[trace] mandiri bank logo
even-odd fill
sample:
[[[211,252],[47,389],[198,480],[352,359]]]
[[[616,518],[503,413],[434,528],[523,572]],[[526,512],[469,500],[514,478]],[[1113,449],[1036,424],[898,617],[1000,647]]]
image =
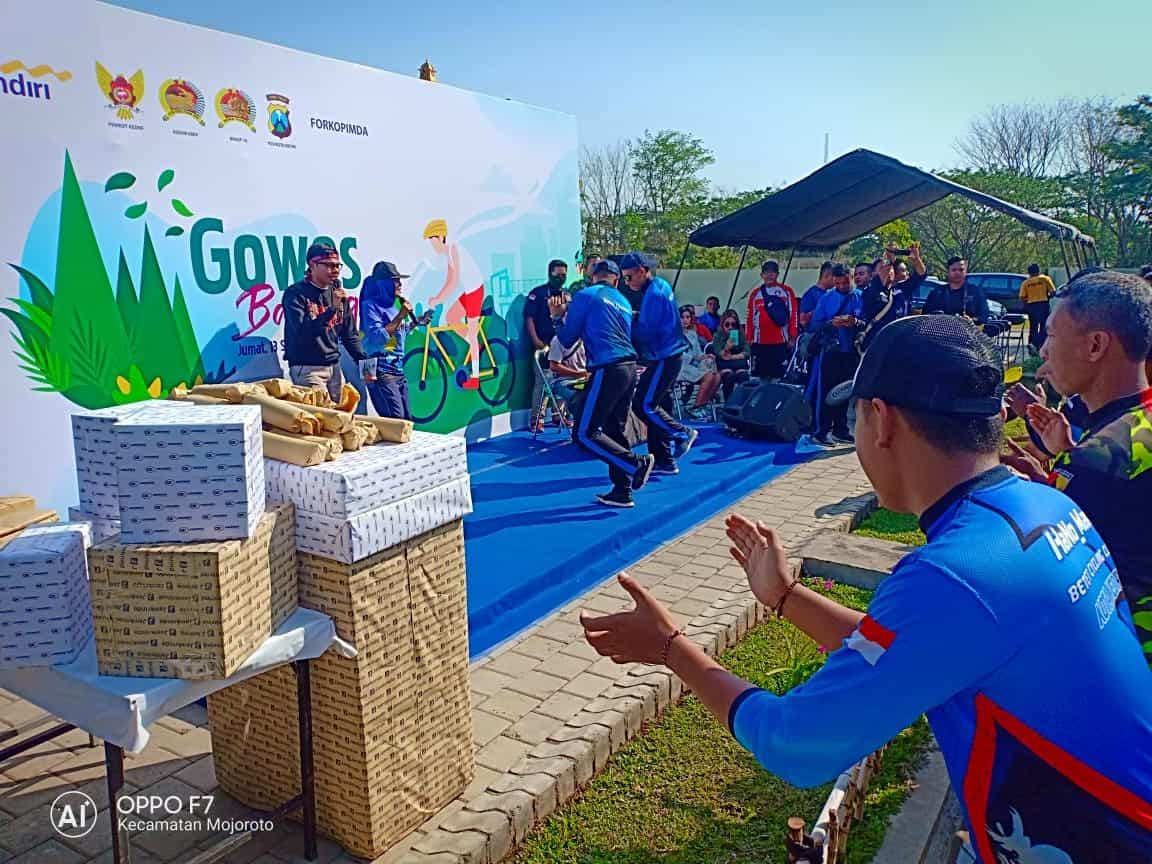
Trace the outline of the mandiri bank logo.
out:
[[[12,97],[48,101],[52,101],[52,87],[56,85],[50,79],[62,84],[72,79],[72,73],[65,70],[56,70],[48,64],[42,64],[31,67],[26,66],[21,60],[11,60],[0,64],[0,95]]]

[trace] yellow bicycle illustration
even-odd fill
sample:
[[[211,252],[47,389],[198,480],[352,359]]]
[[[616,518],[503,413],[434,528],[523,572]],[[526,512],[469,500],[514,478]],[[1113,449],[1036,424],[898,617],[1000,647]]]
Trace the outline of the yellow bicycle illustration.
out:
[[[420,423],[428,422],[438,415],[446,402],[450,375],[460,389],[469,377],[470,349],[457,365],[438,335],[447,331],[461,336],[463,325],[427,325],[424,345],[406,352],[404,359],[404,370],[410,384],[413,421]],[[515,367],[511,345],[503,338],[489,339],[485,331],[486,316],[479,316],[478,342],[481,354],[478,393],[487,405],[498,406],[508,401],[515,382]]]

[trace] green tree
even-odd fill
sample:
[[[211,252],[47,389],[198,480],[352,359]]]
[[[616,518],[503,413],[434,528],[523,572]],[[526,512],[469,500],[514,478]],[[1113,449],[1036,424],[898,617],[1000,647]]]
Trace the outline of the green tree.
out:
[[[1103,197],[1106,201],[1103,224],[1114,234],[1117,263],[1128,266],[1143,263],[1152,253],[1152,96],[1144,95],[1131,104],[1117,109],[1118,135],[1102,144],[1102,152],[1115,163],[1115,168],[1103,177]]]
[[[836,258],[851,263],[863,260],[872,260],[880,256],[885,248],[907,248],[916,239],[907,220],[897,219],[879,227],[873,232],[846,244],[836,251]]]
[[[709,184],[701,174],[703,169],[715,162],[714,156],[700,139],[674,130],[662,130],[654,133],[646,130],[643,137],[629,145],[630,159],[638,200],[638,207],[647,223],[646,235],[641,246],[663,260],[669,258],[674,246],[681,244],[684,232],[692,230],[703,216],[710,196]]]
[[[662,130],[655,133],[646,130],[643,137],[630,145],[632,169],[642,203],[657,219],[672,209],[708,192],[708,182],[699,174],[703,169],[715,162],[714,156],[701,140],[682,132],[671,130]]]
[[[958,195],[951,195],[907,217],[912,236],[923,243],[926,259],[932,272],[943,273],[945,260],[954,255],[965,256],[971,269],[1018,272],[1033,261],[1049,267],[1060,262],[1059,246],[1048,241],[1046,234],[1036,232],[1009,216]],[[1062,208],[1064,183],[1060,178],[1030,176],[1004,170],[963,170],[940,174],[945,178],[1027,208],[1059,218],[1067,215]]]

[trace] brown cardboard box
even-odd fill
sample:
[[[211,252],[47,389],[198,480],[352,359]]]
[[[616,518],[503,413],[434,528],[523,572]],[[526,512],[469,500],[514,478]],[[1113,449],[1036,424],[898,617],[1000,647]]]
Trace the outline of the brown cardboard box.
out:
[[[266,511],[251,538],[210,543],[145,545],[119,543],[116,538],[90,548],[88,555],[99,672],[105,675],[199,679],[228,678],[298,606],[297,562],[294,541],[294,508],[289,504]]]
[[[473,762],[463,535],[459,520],[355,564],[344,564],[305,554],[300,555],[301,605],[323,611],[334,619],[339,635],[357,648],[358,657],[349,660],[330,651],[311,663],[314,753],[318,826],[322,831],[359,857],[374,859],[462,792],[473,777]],[[283,667],[208,697],[216,774],[223,789],[251,807],[272,808],[299,794],[296,675]]]

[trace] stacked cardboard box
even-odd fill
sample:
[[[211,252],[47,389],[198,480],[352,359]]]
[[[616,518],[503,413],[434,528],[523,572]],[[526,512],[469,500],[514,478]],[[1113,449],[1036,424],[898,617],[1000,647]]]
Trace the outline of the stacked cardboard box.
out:
[[[28,496],[0,496],[0,548],[30,526],[55,523],[58,517],[55,511],[38,509],[35,500]]]
[[[463,530],[458,520],[351,565],[308,554],[300,555],[301,604],[327,613],[335,620],[339,635],[357,647],[356,659],[344,659],[331,652],[312,662],[312,699],[318,821],[321,830],[358,857],[375,858],[463,791],[473,774]],[[300,779],[295,723],[296,692],[294,675],[281,668],[209,697],[209,712],[217,777],[225,790],[250,806],[272,808],[298,794]]]
[[[112,519],[90,515],[78,507],[68,507],[69,522],[87,524],[90,530],[93,543],[101,543],[116,536],[120,533],[120,519]]]
[[[78,490],[79,506],[69,511],[75,521],[92,521],[99,518],[119,526],[119,488],[117,474],[117,444],[114,429],[117,423],[145,408],[164,408],[176,403],[153,401],[78,412],[71,416]]]
[[[112,427],[116,448],[116,465],[121,541],[131,543],[176,543],[246,538],[252,534],[265,509],[265,489],[261,415],[257,406],[187,406],[171,403],[164,407],[149,405],[118,419]]]
[[[93,623],[84,549],[91,543],[88,525],[61,524],[30,527],[8,542],[0,551],[0,668],[59,664],[73,661],[92,635]]]
[[[355,452],[343,454],[338,460],[307,468],[280,461],[266,460],[267,498],[271,501],[292,501],[298,509],[297,542],[298,550],[348,564],[361,560],[472,512],[464,438],[416,432],[406,444],[377,444]]]
[[[250,538],[215,542],[152,545],[126,544],[120,537],[92,547],[88,552],[99,671],[106,675],[213,679],[229,677],[298,606],[297,562],[294,543],[294,511],[290,503],[264,513]]]

